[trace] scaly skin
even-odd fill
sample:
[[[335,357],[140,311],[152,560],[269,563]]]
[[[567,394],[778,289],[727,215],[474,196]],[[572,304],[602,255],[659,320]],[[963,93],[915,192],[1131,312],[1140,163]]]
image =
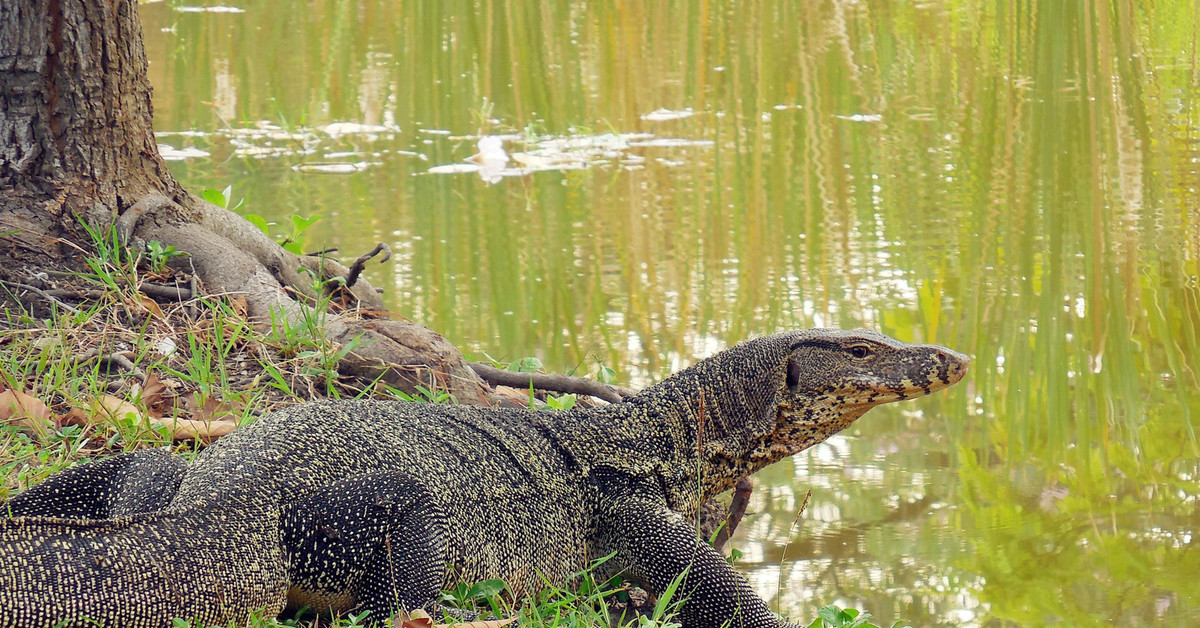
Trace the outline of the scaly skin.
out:
[[[785,333],[749,341],[702,361],[621,403],[589,410],[546,412],[362,401],[309,403],[274,413],[224,438],[197,457],[174,492],[147,495],[144,509],[121,497],[127,489],[103,488],[112,473],[97,465],[97,478],[52,479],[12,500],[19,518],[0,520],[0,626],[43,626],[87,616],[109,626],[168,626],[175,615],[213,622],[245,621],[253,611],[305,605],[341,612],[366,609],[380,620],[396,609],[430,606],[440,586],[461,580],[504,579],[519,597],[549,584],[561,585],[596,558],[613,554],[601,571],[623,575],[658,593],[687,569],[680,590],[689,597],[680,614],[685,626],[779,626],[742,577],[694,533],[694,516],[701,502],[732,487],[739,479],[841,431],[874,405],[930,394],[962,379],[968,358],[940,346],[904,344],[874,332],[818,329]],[[99,522],[64,519],[74,513],[106,513],[110,506],[63,507],[79,501],[121,501],[114,513],[153,511],[170,498],[162,511]],[[158,475],[179,480],[172,470]],[[131,470],[119,480],[129,486]]]

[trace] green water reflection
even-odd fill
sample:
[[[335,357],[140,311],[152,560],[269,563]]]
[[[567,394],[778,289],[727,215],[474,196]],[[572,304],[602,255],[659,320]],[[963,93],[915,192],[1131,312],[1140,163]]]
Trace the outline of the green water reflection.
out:
[[[848,433],[763,473],[743,540],[743,566],[759,591],[781,610],[809,618],[826,601],[866,606],[886,623],[902,617],[917,625],[1178,625],[1200,622],[1200,558],[1193,535],[1200,523],[1200,451],[1194,431],[1200,322],[1200,120],[1196,7],[1193,3],[1079,2],[719,2],[530,3],[268,2],[239,1],[240,12],[190,12],[174,2],[142,6],[161,142],[208,153],[173,162],[175,172],[192,191],[231,184],[252,210],[286,226],[290,215],[323,214],[307,241],[310,249],[336,247],[349,259],[385,240],[395,249],[394,262],[370,270],[395,311],[436,328],[464,349],[507,359],[537,354],[554,371],[610,365],[627,382],[642,384],[740,339],[793,326],[868,326],[904,339],[940,342],[976,357],[969,381],[936,398],[875,411]],[[545,161],[550,146],[572,167],[486,181],[478,173],[428,174],[474,154],[479,134],[510,134],[503,148]],[[813,501],[793,530],[795,510],[810,487]]]

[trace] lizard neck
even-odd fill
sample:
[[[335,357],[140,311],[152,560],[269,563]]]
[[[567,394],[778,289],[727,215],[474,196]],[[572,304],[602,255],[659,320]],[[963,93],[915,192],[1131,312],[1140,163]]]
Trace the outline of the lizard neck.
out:
[[[750,373],[730,365],[747,363],[744,357],[728,355],[736,349],[697,363],[621,403],[589,411],[580,427],[590,432],[574,442],[592,444],[576,454],[585,467],[607,466],[640,476],[653,478],[661,486],[672,509],[685,513],[695,512],[703,501],[732,487],[739,479],[787,455],[778,444],[766,441],[778,419],[778,387],[783,377],[768,363]],[[782,369],[784,356],[777,361]]]
[[[734,349],[689,367],[621,403],[589,411],[582,423],[587,432],[574,441],[585,445],[577,454],[586,468],[604,466],[649,479],[660,485],[672,510],[693,514],[703,502],[731,488],[741,479],[769,465],[820,442],[854,422],[868,407],[846,406],[830,395],[790,396],[785,403],[780,391],[787,356],[782,351],[777,361],[766,355],[751,372],[736,367],[748,361]]]

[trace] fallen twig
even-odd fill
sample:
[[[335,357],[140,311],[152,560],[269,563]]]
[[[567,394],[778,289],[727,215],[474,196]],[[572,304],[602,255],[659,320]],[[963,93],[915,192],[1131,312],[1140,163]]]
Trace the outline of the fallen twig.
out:
[[[80,362],[92,359],[97,359],[102,363],[113,365],[127,372],[140,381],[144,383],[147,379],[147,375],[143,370],[136,366],[128,356],[121,352],[115,352],[101,355],[94,347],[74,356]]]
[[[64,308],[71,312],[76,313],[80,311],[78,309],[63,302],[39,288],[29,285],[21,283],[4,280],[0,280],[0,282],[9,287],[15,289],[34,293],[43,299]]]
[[[174,300],[180,302],[186,301],[192,298],[192,293],[191,289],[174,286],[169,286],[147,283],[143,283],[137,286],[139,291],[151,297]]]

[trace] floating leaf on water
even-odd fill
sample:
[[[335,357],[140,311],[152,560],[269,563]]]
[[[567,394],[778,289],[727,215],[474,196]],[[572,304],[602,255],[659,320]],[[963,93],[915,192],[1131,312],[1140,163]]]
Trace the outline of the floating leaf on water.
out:
[[[503,138],[498,136],[483,136],[477,141],[478,153],[469,157],[464,160],[478,165],[480,177],[487,183],[497,183],[504,176],[503,172],[509,161],[509,157],[503,147]]]

